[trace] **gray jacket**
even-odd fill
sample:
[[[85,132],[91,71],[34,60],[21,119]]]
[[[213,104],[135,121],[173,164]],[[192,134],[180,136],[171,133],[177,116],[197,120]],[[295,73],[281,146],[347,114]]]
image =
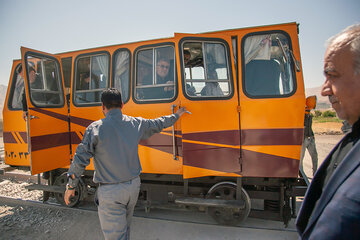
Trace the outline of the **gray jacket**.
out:
[[[133,117],[122,114],[121,109],[112,109],[107,113],[105,118],[94,122],[87,127],[82,141],[78,146],[75,153],[74,158],[68,173],[70,175],[75,174],[76,180],[69,179],[70,186],[76,186],[79,178],[83,173],[85,168],[90,162],[90,158],[93,157],[95,170],[93,181],[96,183],[116,183],[128,181],[140,175],[141,171],[141,166],[138,153],[138,144],[140,140],[145,139],[156,133],[161,132],[163,128],[171,127],[180,117],[176,114],[165,116],[155,119],[144,119],[140,117]]]

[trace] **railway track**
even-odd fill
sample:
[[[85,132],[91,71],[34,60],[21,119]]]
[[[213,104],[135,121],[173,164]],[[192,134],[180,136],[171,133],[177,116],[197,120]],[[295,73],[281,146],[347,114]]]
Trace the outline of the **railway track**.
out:
[[[138,218],[150,219],[166,221],[177,223],[186,223],[206,225],[214,226],[215,227],[220,225],[211,219],[204,213],[196,213],[189,211],[176,209],[172,209],[169,207],[157,207],[153,209],[148,213],[145,212],[143,208],[139,208],[135,209],[134,216]],[[3,196],[0,196],[0,205],[4,205],[8,206],[17,207],[21,206],[28,207],[36,208],[51,209],[63,211],[70,211],[75,214],[80,213],[96,213],[97,211],[95,205],[90,202],[83,204],[75,208],[71,208],[55,203],[44,203],[40,201],[30,200],[23,200],[21,199]],[[236,228],[258,230],[263,230],[283,232],[297,232],[294,228],[290,227],[286,228],[278,225],[276,226],[271,226],[271,223],[264,224],[259,224],[251,221],[250,223],[244,223],[244,225],[235,227],[236,226],[227,226],[231,228]]]
[[[200,224],[214,226],[220,226],[216,222],[205,213],[201,212],[196,212],[177,208],[166,206],[157,206],[151,209],[149,213],[145,212],[144,207],[141,206],[135,209],[134,216],[140,218],[159,220],[168,221],[176,223],[185,223]],[[96,213],[97,211],[96,207],[92,201],[85,201],[81,203],[75,208],[70,208],[54,202],[52,201],[48,202],[44,202],[37,200],[24,200],[20,198],[16,198],[5,196],[0,196],[0,205],[5,205],[14,207],[19,206],[38,208],[52,209],[62,211]],[[290,223],[289,227],[285,228],[281,222],[248,218],[244,224],[233,228],[251,229],[256,230],[264,230],[284,232],[296,232],[295,225]],[[5,179],[11,181],[20,182],[35,183],[39,182],[39,176],[33,176],[28,173],[19,173],[10,168],[5,165],[5,169],[0,169],[0,182]],[[40,181],[44,181],[41,177]],[[292,222],[294,222],[293,218]]]

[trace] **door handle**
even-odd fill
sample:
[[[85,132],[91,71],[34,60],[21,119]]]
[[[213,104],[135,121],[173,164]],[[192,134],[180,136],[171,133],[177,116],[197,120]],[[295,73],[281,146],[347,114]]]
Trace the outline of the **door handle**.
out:
[[[39,119],[39,117],[38,116],[30,115],[30,120],[33,119]]]
[[[174,160],[178,160],[177,155],[176,148],[175,133],[175,128],[173,124],[172,127],[172,134],[173,150],[173,158]],[[174,111],[176,106],[175,104],[171,106],[172,115],[173,113],[174,115]]]

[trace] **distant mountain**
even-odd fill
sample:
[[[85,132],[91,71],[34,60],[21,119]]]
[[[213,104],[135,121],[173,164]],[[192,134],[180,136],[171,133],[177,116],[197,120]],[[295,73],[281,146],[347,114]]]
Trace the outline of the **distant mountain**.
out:
[[[5,100],[7,90],[7,86],[1,85],[0,86],[0,119],[2,119],[2,115],[3,107]]]

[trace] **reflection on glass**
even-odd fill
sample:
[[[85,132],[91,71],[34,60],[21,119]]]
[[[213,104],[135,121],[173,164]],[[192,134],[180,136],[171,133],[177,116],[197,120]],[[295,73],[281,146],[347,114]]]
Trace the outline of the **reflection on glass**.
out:
[[[291,58],[289,39],[284,34],[278,33],[272,34],[250,36],[246,38],[243,51],[245,62],[245,89],[248,94],[252,96],[277,96],[289,94],[294,91],[294,78],[293,73],[294,66],[290,60]]]
[[[186,87],[186,95],[193,97],[207,97],[205,98],[229,96],[231,93],[230,85],[229,70],[225,46],[219,43],[199,42],[185,42],[183,46],[184,57],[185,69],[184,68]],[[185,56],[189,54],[189,55],[185,61]]]

